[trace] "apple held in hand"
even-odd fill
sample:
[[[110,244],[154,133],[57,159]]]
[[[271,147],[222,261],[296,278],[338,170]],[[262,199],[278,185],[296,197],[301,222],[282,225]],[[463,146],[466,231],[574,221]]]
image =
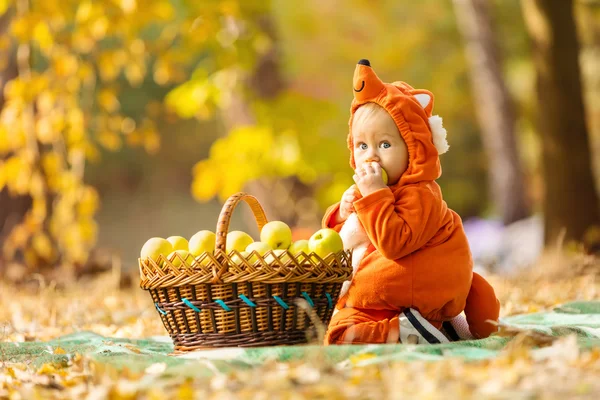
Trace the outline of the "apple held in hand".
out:
[[[292,233],[290,227],[282,221],[271,221],[263,226],[261,230],[260,235],[261,242],[267,243],[272,249],[287,249],[292,242]]]
[[[320,230],[313,234],[309,240],[309,247],[310,251],[314,252],[322,258],[324,258],[331,253],[336,253],[343,250],[343,243],[341,238],[339,234],[332,229],[326,228]]]
[[[384,184],[387,185],[388,183],[388,175],[385,169],[382,168],[381,171],[382,176]]]
[[[188,241],[184,237],[178,236],[171,236],[166,239],[172,245],[174,250],[184,250],[189,251],[188,246]]]
[[[156,262],[158,258],[161,254],[165,257],[173,251],[173,247],[171,243],[163,238],[155,237],[148,240],[143,246],[141,250],[140,257],[141,259],[145,259],[150,258]]]
[[[233,250],[237,250],[239,252],[245,251],[246,247],[254,242],[251,236],[244,232],[240,231],[232,231],[227,234],[226,241],[226,252],[228,253]]]

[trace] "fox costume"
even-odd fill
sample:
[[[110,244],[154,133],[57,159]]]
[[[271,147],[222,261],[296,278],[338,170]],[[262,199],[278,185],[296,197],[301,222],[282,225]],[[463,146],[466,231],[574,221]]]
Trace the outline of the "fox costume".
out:
[[[485,338],[498,328],[487,320],[498,321],[500,306],[493,289],[485,279],[472,271],[472,257],[460,217],[443,200],[440,188],[435,181],[441,174],[439,155],[447,151],[446,132],[438,116],[432,116],[433,95],[425,90],[416,90],[404,82],[384,83],[378,78],[367,60],[359,60],[354,73],[354,98],[351,106],[350,129],[347,143],[351,153],[350,164],[355,169],[352,123],[355,112],[365,103],[372,102],[382,107],[392,117],[408,149],[408,166],[397,183],[364,196],[359,193],[353,204],[354,210],[344,222],[336,224],[334,216],[339,212],[340,203],[330,206],[323,219],[323,227],[339,231],[346,248],[352,248],[354,273],[351,281],[344,284],[325,338],[325,344],[411,342],[436,343],[463,338]]]

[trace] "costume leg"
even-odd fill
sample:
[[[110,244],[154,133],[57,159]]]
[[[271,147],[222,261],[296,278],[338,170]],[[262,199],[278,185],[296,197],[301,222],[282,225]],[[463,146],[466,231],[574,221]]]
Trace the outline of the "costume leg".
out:
[[[399,338],[398,312],[389,310],[361,310],[353,308],[343,308],[333,316],[325,336],[325,345],[336,344],[357,344],[386,343],[397,343]]]

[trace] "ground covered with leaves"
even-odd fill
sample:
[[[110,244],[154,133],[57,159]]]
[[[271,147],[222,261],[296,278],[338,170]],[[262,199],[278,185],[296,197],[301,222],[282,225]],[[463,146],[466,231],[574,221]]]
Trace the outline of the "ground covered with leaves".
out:
[[[148,295],[135,285],[124,288],[118,283],[123,281],[118,272],[75,283],[49,281],[36,275],[25,286],[0,282],[0,336],[0,398],[21,399],[45,398],[132,399],[160,399],[164,398],[205,399],[250,398],[254,399],[373,398],[600,398],[600,348],[595,345],[582,348],[574,336],[555,337],[525,330],[503,329],[499,335],[512,337],[495,358],[478,360],[467,360],[457,357],[430,360],[370,362],[370,355],[353,356],[342,362],[328,361],[316,350],[304,359],[285,362],[269,359],[257,367],[234,369],[224,372],[208,360],[198,360],[178,369],[167,362],[145,362],[143,369],[104,363],[101,357],[67,350],[59,346],[44,345],[44,356],[15,356],[14,343],[24,346],[31,342],[45,342],[68,334],[90,331],[108,338],[141,338],[167,335]],[[545,311],[571,300],[600,300],[600,260],[589,256],[560,256],[553,254],[535,269],[512,277],[489,276],[502,304],[502,316]],[[106,340],[106,346],[122,346],[129,354],[143,356],[133,343]]]

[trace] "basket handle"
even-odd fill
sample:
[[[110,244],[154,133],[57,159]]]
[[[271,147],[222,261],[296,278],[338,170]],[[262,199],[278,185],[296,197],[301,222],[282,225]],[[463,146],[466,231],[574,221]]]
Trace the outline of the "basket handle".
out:
[[[259,230],[259,232],[267,222],[266,214],[258,201],[255,197],[242,192],[240,192],[229,197],[222,207],[217,224],[216,231],[216,244],[215,249],[218,255],[219,252],[226,253],[226,239],[232,214],[237,205],[243,200],[249,205],[254,216]],[[213,282],[219,282],[222,274],[226,272],[228,268],[227,264],[224,265],[226,266],[219,271],[214,271],[215,279],[214,277]]]

